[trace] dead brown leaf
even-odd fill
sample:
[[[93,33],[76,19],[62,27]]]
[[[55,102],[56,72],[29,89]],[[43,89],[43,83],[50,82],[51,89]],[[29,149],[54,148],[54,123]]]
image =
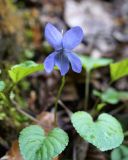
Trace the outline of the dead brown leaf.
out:
[[[54,127],[54,114],[50,112],[44,112],[40,113],[37,117],[38,122],[39,121],[38,125],[42,126],[47,134],[51,129],[55,128]]]
[[[20,153],[19,149],[19,145],[17,140],[15,140],[12,144],[12,146],[8,153],[7,154],[8,159],[6,160],[23,160],[23,159]]]

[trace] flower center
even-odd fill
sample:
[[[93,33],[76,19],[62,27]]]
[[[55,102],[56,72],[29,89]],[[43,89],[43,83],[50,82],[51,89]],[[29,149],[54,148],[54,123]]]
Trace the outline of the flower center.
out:
[[[70,52],[69,51],[68,49],[63,48],[61,49],[56,50],[56,52],[61,54],[66,53]]]

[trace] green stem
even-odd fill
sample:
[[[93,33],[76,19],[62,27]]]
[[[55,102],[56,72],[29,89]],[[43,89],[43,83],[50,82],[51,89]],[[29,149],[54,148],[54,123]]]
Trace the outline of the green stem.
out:
[[[88,107],[89,91],[89,87],[90,77],[90,71],[86,71],[85,80],[85,103],[84,101],[85,111],[86,111]]]
[[[124,131],[124,136],[127,137],[128,135],[128,131],[126,131],[125,133]]]
[[[8,91],[9,95],[10,94],[12,90],[13,90],[16,85],[16,83],[13,83],[10,87]]]
[[[55,101],[55,105],[54,118],[54,122],[57,127],[57,115],[58,105],[58,101],[59,99],[65,84],[65,76],[62,77],[62,78],[60,87]]]

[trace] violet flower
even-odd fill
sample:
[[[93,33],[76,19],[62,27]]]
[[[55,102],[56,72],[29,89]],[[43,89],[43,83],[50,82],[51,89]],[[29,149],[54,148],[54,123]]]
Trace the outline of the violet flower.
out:
[[[77,26],[72,28],[62,35],[57,28],[55,28],[52,24],[48,23],[45,28],[45,37],[48,42],[55,50],[47,57],[46,58],[44,62],[44,65],[46,72],[50,73],[53,70],[54,66],[57,66],[59,69],[61,73],[61,75],[65,75],[68,71],[71,63],[72,70],[75,72],[80,73],[82,69],[82,65],[80,60],[78,56],[74,53],[73,54],[72,49],[76,47],[82,41],[83,37],[83,32],[81,28]]]

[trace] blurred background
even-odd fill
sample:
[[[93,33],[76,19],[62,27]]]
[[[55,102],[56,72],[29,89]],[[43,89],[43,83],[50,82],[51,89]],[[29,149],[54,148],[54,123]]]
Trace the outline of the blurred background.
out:
[[[46,41],[44,35],[44,28],[47,22],[50,22],[60,29],[65,31],[74,26],[81,26],[84,32],[84,38],[82,42],[75,50],[75,52],[81,55],[91,56],[95,58],[110,58],[117,61],[128,57],[128,0],[0,0],[0,70],[1,68],[0,78],[5,80],[8,85],[11,81],[7,76],[7,69],[8,69],[15,64],[23,62],[26,60],[32,60],[38,63],[42,63],[47,55],[52,52],[52,49]],[[49,75],[44,71],[32,75],[28,77],[23,81],[19,83],[17,87],[15,87],[16,98],[18,103],[25,113],[37,118],[42,123],[52,125],[53,120],[53,116],[52,112],[55,98],[59,85],[60,79],[60,75],[58,71],[54,71]],[[23,160],[19,153],[17,139],[20,130],[32,122],[29,118],[17,112],[15,108],[9,108],[8,112],[2,107],[7,105],[0,103],[0,154],[1,160]],[[79,75],[70,71],[68,75],[66,84],[61,99],[68,108],[73,111],[82,110],[82,106],[84,97],[84,71]],[[70,160],[110,160],[110,152],[102,153],[94,147],[88,144],[77,137],[75,140],[71,138],[71,142],[64,153],[57,159]],[[93,71],[92,78],[90,84],[90,91],[93,87],[98,90],[102,90],[107,86],[110,79],[109,68],[107,67]],[[104,111],[107,112],[113,112],[122,122],[125,128],[128,128],[126,123],[128,120],[128,108],[116,110],[125,102],[120,102],[114,105],[109,104]],[[58,112],[60,126],[69,133],[70,137],[75,137],[74,131],[70,123],[70,120],[60,102],[60,108]],[[112,85],[118,90],[128,91],[128,78],[123,78]],[[94,96],[90,94],[89,109],[94,105],[96,100]]]

